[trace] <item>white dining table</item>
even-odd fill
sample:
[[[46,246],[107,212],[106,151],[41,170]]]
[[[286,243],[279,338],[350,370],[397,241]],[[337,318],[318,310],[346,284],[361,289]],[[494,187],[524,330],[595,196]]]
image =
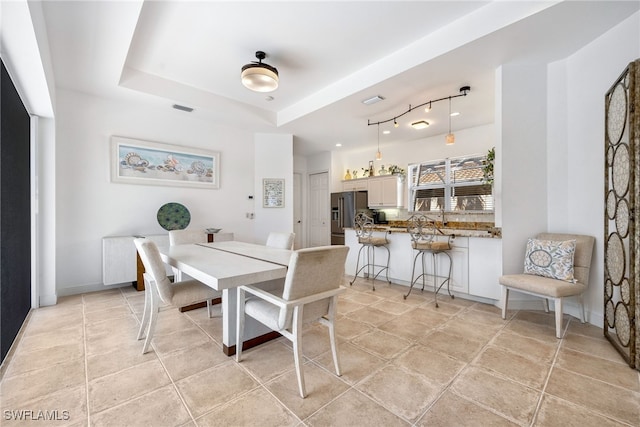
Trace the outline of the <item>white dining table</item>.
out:
[[[283,279],[286,275],[289,259],[293,251],[236,241],[178,245],[158,248],[164,262],[180,270],[214,289],[222,291],[223,347],[223,352],[229,356],[235,354],[237,297],[236,288],[242,285],[254,285],[279,279]],[[261,343],[278,335],[260,323],[249,318],[245,325],[245,348]]]

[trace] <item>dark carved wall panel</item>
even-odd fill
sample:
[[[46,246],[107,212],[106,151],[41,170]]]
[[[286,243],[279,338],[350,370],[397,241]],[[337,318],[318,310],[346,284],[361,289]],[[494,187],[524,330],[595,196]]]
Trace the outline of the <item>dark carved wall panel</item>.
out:
[[[640,59],[630,63],[605,95],[605,239],[604,334],[630,365],[640,370],[640,341],[638,340],[640,323],[640,266],[638,252],[640,245],[640,231],[637,225],[637,215],[640,214],[638,192],[640,188]]]

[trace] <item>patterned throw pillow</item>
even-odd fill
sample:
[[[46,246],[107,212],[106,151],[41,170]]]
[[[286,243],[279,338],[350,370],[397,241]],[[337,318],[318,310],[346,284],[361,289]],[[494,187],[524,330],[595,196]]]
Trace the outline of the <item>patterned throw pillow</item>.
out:
[[[576,244],[576,240],[561,241],[541,240],[529,238],[527,244],[524,265],[524,273],[552,278],[571,282],[575,282],[574,277],[574,257]]]

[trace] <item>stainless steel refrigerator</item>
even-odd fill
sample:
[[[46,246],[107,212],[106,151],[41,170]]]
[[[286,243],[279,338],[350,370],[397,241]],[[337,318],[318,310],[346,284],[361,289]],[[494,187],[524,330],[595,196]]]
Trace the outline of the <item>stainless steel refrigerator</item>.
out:
[[[354,221],[356,214],[360,212],[371,213],[368,207],[367,191],[349,191],[351,192],[331,193],[331,245],[341,245],[345,243],[344,234],[344,228],[354,228]]]

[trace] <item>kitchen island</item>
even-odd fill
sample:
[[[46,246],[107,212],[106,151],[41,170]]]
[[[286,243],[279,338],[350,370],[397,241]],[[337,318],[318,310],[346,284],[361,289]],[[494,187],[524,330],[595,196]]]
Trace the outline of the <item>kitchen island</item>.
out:
[[[437,240],[446,240],[450,234],[452,248],[449,252],[452,259],[451,291],[457,296],[472,299],[497,305],[500,297],[500,288],[498,279],[502,273],[502,250],[501,229],[474,224],[466,225],[473,228],[460,228],[460,223],[441,228],[444,235],[435,236]],[[392,222],[387,225],[380,224],[375,227],[375,234],[379,236],[386,234],[389,242],[388,247],[391,254],[389,266],[389,277],[392,283],[409,286],[411,279],[414,258],[418,252],[412,249],[410,236],[402,222]],[[346,274],[354,274],[360,246],[354,229],[345,229],[345,245],[350,247],[346,265]],[[438,270],[445,271],[448,266],[444,259],[439,256]],[[433,290],[433,284],[428,280],[424,290]],[[422,286],[418,282],[414,288],[419,292]]]

